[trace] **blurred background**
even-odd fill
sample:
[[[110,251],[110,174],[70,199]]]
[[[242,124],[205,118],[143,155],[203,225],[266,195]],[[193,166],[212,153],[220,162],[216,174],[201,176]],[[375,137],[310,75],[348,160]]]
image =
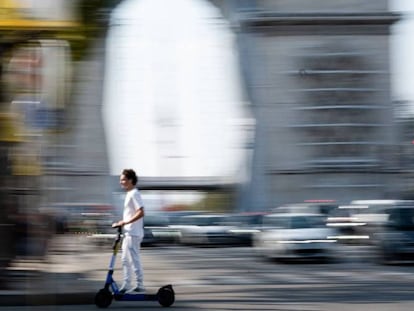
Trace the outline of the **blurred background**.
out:
[[[253,234],[264,230],[263,216],[276,212],[297,213],[306,205],[306,211],[324,215],[329,228],[340,228],[346,232],[322,233],[324,238],[357,235],[358,242],[369,237],[372,231],[355,232],[353,228],[370,223],[372,218],[362,221],[356,217],[362,207],[381,206],[381,216],[385,208],[414,198],[414,161],[412,62],[413,5],[410,1],[366,0],[277,0],[271,1],[189,0],[1,0],[0,5],[0,174],[1,267],[4,271],[16,258],[41,258],[47,254],[50,241],[55,234],[105,234],[111,222],[119,218],[123,197],[118,182],[122,168],[136,169],[148,215],[146,224],[149,244],[159,240],[186,244],[201,243],[201,232],[217,243],[253,243]],[[190,225],[220,224],[220,231],[191,231]],[[259,236],[257,243],[262,249],[270,238]],[[266,228],[277,226],[274,218],[266,218]]]

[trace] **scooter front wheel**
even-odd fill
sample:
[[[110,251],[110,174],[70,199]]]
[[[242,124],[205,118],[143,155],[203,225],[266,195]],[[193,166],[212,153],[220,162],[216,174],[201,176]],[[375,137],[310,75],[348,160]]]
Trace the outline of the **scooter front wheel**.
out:
[[[102,288],[104,289],[99,290],[95,296],[95,305],[100,308],[107,308],[112,302],[113,296],[111,292],[107,289]]]
[[[171,285],[167,285],[162,287],[158,290],[158,291],[157,295],[159,304],[164,307],[168,307],[172,305],[174,303],[175,299],[175,294],[173,289]]]

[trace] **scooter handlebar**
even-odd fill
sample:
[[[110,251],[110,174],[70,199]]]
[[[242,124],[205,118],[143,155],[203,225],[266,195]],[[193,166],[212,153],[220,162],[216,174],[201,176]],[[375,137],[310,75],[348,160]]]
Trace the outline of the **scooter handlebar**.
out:
[[[121,233],[122,231],[122,226],[117,224],[118,223],[114,223],[113,225],[112,223],[112,228],[117,229],[118,233]]]

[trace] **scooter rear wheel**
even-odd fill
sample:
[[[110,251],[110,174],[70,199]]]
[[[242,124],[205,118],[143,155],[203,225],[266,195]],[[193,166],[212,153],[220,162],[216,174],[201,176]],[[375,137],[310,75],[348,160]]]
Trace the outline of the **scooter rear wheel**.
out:
[[[100,289],[95,296],[95,305],[100,308],[107,308],[112,302],[113,296],[111,292],[109,290],[105,289]]]
[[[159,304],[164,307],[168,307],[172,305],[174,303],[175,299],[175,294],[173,289],[171,285],[167,285],[162,287],[158,290],[158,291],[157,295]]]

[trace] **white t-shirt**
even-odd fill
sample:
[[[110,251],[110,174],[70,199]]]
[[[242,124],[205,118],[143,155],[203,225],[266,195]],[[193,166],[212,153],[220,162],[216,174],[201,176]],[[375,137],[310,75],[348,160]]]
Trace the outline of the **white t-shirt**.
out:
[[[142,199],[138,189],[134,188],[133,190],[127,191],[124,203],[123,218],[124,222],[130,220],[135,214],[138,209],[144,208]],[[143,238],[144,234],[143,225],[143,217],[132,223],[127,224],[123,227],[125,235],[136,236]]]

